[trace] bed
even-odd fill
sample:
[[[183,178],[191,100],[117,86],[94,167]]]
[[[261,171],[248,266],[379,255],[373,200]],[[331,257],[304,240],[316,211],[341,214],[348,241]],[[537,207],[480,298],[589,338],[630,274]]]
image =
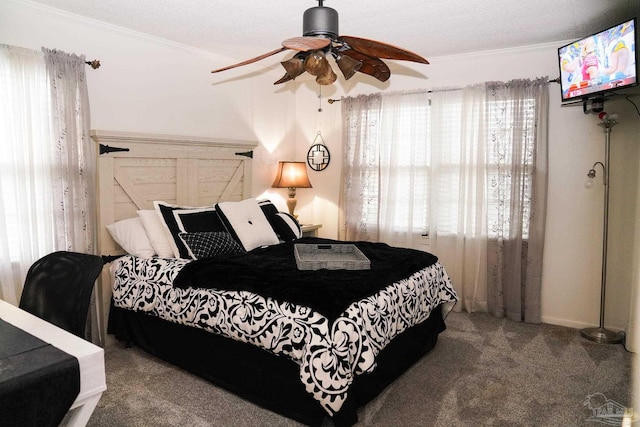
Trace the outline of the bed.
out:
[[[328,416],[336,426],[348,426],[357,422],[357,409],[371,400],[436,344],[438,335],[445,328],[443,314],[457,298],[444,268],[432,254],[370,242],[341,242],[327,239],[303,237],[297,221],[268,201],[250,198],[252,143],[195,138],[94,131],[92,136],[101,147],[99,159],[100,231],[99,244],[103,255],[117,256],[101,277],[100,303],[110,336],[126,341],[229,390],[257,404],[308,425],[321,425]],[[369,260],[371,265],[350,268],[308,270],[295,259],[296,244],[320,249],[355,248]],[[164,247],[152,244],[159,232],[148,224],[149,218],[160,219],[166,241]]]

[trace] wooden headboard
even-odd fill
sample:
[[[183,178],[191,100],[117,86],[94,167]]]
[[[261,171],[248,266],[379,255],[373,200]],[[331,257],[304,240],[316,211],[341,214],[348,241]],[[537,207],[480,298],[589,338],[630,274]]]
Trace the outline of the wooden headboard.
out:
[[[251,165],[252,153],[258,142],[224,140],[209,138],[131,133],[96,130],[90,134],[96,143],[97,161],[98,249],[100,255],[117,255],[125,253],[111,237],[105,226],[120,220],[137,216],[137,210],[154,208],[153,201],[158,200],[186,206],[210,206],[220,201],[239,200],[251,197]],[[101,337],[106,342],[106,324],[112,291],[108,264],[103,270],[99,284],[99,290],[96,294]]]

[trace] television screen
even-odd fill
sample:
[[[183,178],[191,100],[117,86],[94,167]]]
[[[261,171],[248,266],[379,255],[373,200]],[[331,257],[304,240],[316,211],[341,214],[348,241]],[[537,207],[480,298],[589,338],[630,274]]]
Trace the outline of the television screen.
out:
[[[590,97],[609,91],[637,85],[635,18],[618,25],[576,41],[558,49],[562,101],[566,101]]]

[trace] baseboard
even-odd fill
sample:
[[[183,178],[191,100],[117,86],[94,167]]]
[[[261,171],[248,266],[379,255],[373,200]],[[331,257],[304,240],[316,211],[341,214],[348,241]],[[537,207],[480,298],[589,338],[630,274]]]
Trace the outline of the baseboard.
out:
[[[541,319],[542,323],[557,325],[577,329],[581,329],[585,328],[596,327],[600,325],[593,323],[582,322],[566,319],[564,319],[546,316],[542,316]],[[605,325],[606,328],[616,332],[623,331],[626,329],[624,326],[616,325]]]

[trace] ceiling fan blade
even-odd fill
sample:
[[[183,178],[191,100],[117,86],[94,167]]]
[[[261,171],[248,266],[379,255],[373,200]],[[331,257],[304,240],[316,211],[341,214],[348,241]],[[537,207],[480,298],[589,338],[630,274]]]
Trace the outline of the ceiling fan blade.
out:
[[[367,55],[352,49],[345,49],[344,47],[339,49],[341,53],[357,61],[360,61],[362,64],[358,71],[359,72],[370,75],[383,82],[387,81],[391,75],[390,70],[384,62],[378,58]]]
[[[274,55],[288,49],[286,47],[282,47],[272,51],[251,59],[232,65],[211,71],[211,73],[215,73],[227,70],[246,65],[253,63]]]
[[[330,39],[322,37],[315,37],[306,36],[302,37],[295,37],[287,39],[282,42],[282,46],[288,49],[299,51],[307,51],[321,49],[327,46],[331,43]]]
[[[378,41],[349,36],[338,36],[338,41],[357,51],[370,56],[387,59],[402,60],[410,61],[427,64],[429,63],[426,59],[412,52],[384,43]]]

